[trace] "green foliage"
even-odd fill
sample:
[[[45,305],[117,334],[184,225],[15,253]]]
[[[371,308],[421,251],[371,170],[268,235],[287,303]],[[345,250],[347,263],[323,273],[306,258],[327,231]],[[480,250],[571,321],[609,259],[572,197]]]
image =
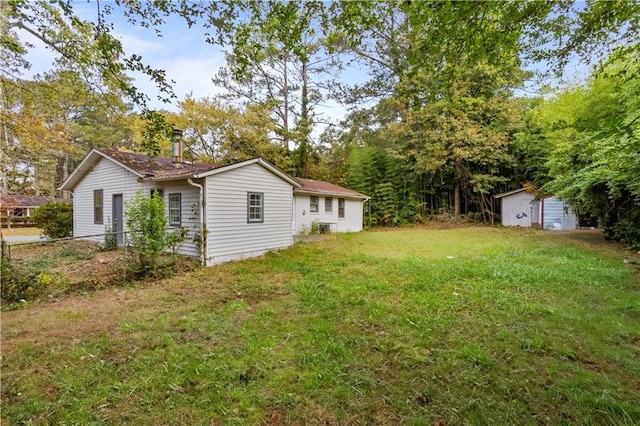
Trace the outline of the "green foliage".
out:
[[[319,221],[317,220],[313,220],[315,221],[312,221],[309,232],[309,234],[314,235],[320,234],[321,230],[321,226]]]
[[[61,183],[74,166],[73,160],[82,156],[92,147],[111,147],[129,139],[129,133],[126,115],[130,108],[122,99],[118,91],[103,87],[99,92],[93,89],[81,74],[71,71],[55,71],[36,76],[31,80],[3,81],[3,105],[8,114],[6,119],[13,124],[7,127],[3,146],[10,158],[0,166],[10,178],[8,183],[12,190],[21,193],[35,192],[44,195],[54,195],[56,186]]]
[[[414,222],[417,214],[416,205],[413,199],[411,181],[412,175],[406,164],[396,157],[391,155],[384,149],[377,147],[365,147],[353,149],[349,157],[347,176],[347,186],[350,188],[370,196],[369,207],[371,211],[371,220],[373,225],[388,226],[402,226]]]
[[[615,57],[597,74],[592,77],[587,87],[561,92],[541,108],[544,113],[542,121],[546,136],[555,143],[549,159],[550,173],[553,179],[546,187],[566,200],[582,215],[597,217],[600,225],[609,237],[622,241],[629,247],[640,247],[640,185],[640,163],[637,156],[640,151],[640,82],[640,64],[632,57]],[[563,111],[561,116],[555,111]]]
[[[152,110],[148,110],[144,112],[143,117],[145,125],[142,134],[142,138],[140,145],[141,151],[151,158],[159,157],[161,151],[161,142],[169,139],[172,131],[172,126],[166,121],[165,117],[162,113]]]
[[[629,215],[621,219],[605,229],[608,235],[617,240],[630,249],[640,249],[640,216],[640,209],[636,209],[632,214],[636,216]]]
[[[37,208],[34,212],[33,218],[38,228],[42,230],[42,234],[50,238],[61,238],[73,236],[73,205],[69,203],[50,201]]]
[[[52,261],[48,258],[41,258],[28,262],[18,262],[14,260],[9,256],[3,256],[0,262],[0,276],[1,288],[0,292],[2,302],[10,307],[14,307],[18,303],[22,303],[36,299],[44,295],[61,289],[66,285],[65,280],[57,274],[50,272]]]
[[[182,227],[171,231],[173,232],[168,232],[165,238],[165,244],[166,248],[169,248],[174,255],[177,254],[177,251],[184,242],[189,231],[187,228]],[[195,241],[199,243],[199,240]]]
[[[116,233],[115,233],[110,225],[105,226],[105,230],[104,243],[103,250],[108,251],[113,251],[117,249],[118,245],[118,238]]]
[[[556,183],[588,214],[607,214],[591,200],[599,195],[568,178],[602,184],[618,207],[637,203],[637,185],[630,182],[637,175],[635,130],[608,135],[607,145],[624,154],[611,156],[593,142],[606,140],[596,127],[576,131],[566,127],[562,138],[580,140],[590,147],[583,152],[577,144],[557,148],[566,152],[546,162],[546,151],[556,140],[530,116],[523,125],[519,108],[513,104],[513,91],[531,76],[522,67],[541,60],[559,72],[576,53],[584,62],[638,57],[639,2],[508,2],[340,1],[329,3],[315,1],[123,2],[117,6],[99,5],[93,22],[81,18],[74,2],[37,0],[0,2],[3,31],[0,40],[2,64],[3,110],[10,115],[3,123],[2,149],[14,163],[1,169],[11,188],[53,193],[55,169],[64,177],[71,158],[93,145],[114,144],[128,139],[121,118],[130,107],[121,100],[124,96],[139,106],[148,124],[138,147],[153,157],[160,154],[170,126],[164,114],[146,108],[148,98],[135,87],[127,72],[143,73],[156,83],[165,102],[174,97],[164,72],[145,65],[138,54],[126,55],[122,43],[113,33],[120,12],[130,24],[159,31],[170,18],[206,28],[206,42],[226,46],[227,62],[214,79],[232,100],[247,100],[246,111],[210,111],[199,106],[178,118],[192,126],[185,134],[194,155],[225,160],[261,155],[288,172],[329,178],[339,184],[351,179],[364,187],[346,161],[353,151],[364,147],[380,148],[403,167],[379,172],[381,179],[362,192],[380,197],[380,204],[371,203],[376,222],[399,225],[452,206],[454,213],[486,212],[488,195],[510,183],[546,184],[549,171],[565,181]],[[313,140],[318,110],[329,95],[350,106],[374,105],[375,116],[329,141],[330,150]],[[32,45],[19,39],[26,32],[52,49],[56,56],[56,73],[48,73],[32,85],[15,76],[28,67],[26,56]],[[575,111],[587,121],[609,128],[607,116],[620,128],[634,128],[635,116],[620,119],[617,107],[633,101],[620,98],[618,104],[594,98]],[[361,66],[371,79],[352,87],[336,82],[344,64]],[[43,182],[32,184],[19,164],[29,164]],[[615,171],[608,172],[614,161],[585,160],[591,153],[615,158]],[[33,157],[43,145],[56,154],[49,160]],[[578,177],[568,164],[581,164],[583,176]],[[629,82],[638,81],[631,66]]]
[[[270,139],[276,129],[274,120],[271,116],[274,110],[274,104],[270,102],[249,104],[245,107],[240,107],[229,102],[208,98],[196,99],[188,95],[184,100],[179,102],[180,111],[171,117],[175,124],[184,130],[183,140],[186,152],[193,153],[195,159],[221,164],[258,157],[262,157],[284,170],[291,170],[291,160],[280,143],[275,143]]]
[[[316,235],[321,233],[321,226],[319,220],[315,219],[317,220],[313,220],[310,226],[306,225],[307,224],[302,224],[301,227],[300,235],[303,236]]]
[[[168,219],[165,212],[164,200],[154,191],[151,197],[139,190],[133,199],[126,202],[126,223],[129,230],[129,242],[134,253],[135,261],[133,268],[134,273],[141,276],[152,275],[157,275],[159,271],[160,257],[164,250],[168,247],[167,230]]]
[[[22,300],[27,301],[36,298],[44,293],[46,287],[43,282],[37,280],[36,276],[12,265],[11,261],[8,257],[4,257],[0,260],[1,272],[2,276],[0,277],[1,285],[1,299],[4,304],[12,305]]]

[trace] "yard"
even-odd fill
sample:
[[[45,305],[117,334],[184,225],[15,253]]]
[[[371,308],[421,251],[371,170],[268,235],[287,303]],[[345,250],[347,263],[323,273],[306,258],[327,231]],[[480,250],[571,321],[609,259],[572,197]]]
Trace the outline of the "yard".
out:
[[[640,424],[640,273],[633,263],[639,257],[603,240],[600,234],[591,232],[557,233],[529,230],[470,227],[457,229],[412,229],[337,235],[250,260],[201,269],[163,281],[127,287],[114,287],[2,313],[2,424],[439,424]]]

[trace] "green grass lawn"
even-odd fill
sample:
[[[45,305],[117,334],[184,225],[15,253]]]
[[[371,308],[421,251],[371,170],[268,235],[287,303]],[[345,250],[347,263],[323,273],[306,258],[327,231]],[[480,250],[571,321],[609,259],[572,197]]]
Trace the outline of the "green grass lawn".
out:
[[[203,269],[159,283],[112,289],[2,313],[2,424],[450,424],[640,424],[640,272],[621,260],[629,253],[591,233],[561,233],[476,227],[445,230],[413,229],[338,235],[255,259]]]

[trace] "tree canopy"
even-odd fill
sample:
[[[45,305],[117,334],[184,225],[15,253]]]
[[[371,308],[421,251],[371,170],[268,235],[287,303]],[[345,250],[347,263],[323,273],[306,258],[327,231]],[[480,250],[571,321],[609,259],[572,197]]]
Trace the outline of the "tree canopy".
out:
[[[372,222],[393,226],[423,220],[443,212],[494,218],[492,194],[526,184],[555,193],[575,205],[585,220],[597,220],[612,237],[629,241],[640,240],[630,229],[638,229],[638,73],[640,9],[639,1],[600,2],[556,1],[490,2],[370,1],[298,2],[281,0],[197,2],[88,2],[95,10],[81,19],[76,2],[61,0],[11,1],[3,2],[0,28],[3,150],[3,189],[51,193],[55,185],[44,185],[55,163],[58,180],[64,177],[65,162],[94,145],[125,147],[160,156],[167,147],[167,134],[173,126],[184,128],[188,156],[215,162],[263,155],[288,172],[347,184],[372,196],[370,207]],[[218,99],[189,97],[175,100],[167,74],[146,65],[139,54],[127,52],[115,34],[115,17],[160,34],[168,19],[179,19],[202,32],[205,42],[225,48],[226,65],[210,76],[224,92]],[[578,62],[592,66],[590,81],[550,93],[530,94],[522,89],[528,81],[559,77],[566,68]],[[25,79],[26,52],[33,48],[20,37],[29,33],[56,54],[55,68],[43,75]],[[131,72],[143,73],[156,84],[162,100],[179,102],[173,112],[149,109],[147,96],[134,86]],[[338,123],[323,124],[320,107],[329,100],[342,104],[351,112]],[[359,82],[351,83],[347,77],[356,65],[361,70]]]

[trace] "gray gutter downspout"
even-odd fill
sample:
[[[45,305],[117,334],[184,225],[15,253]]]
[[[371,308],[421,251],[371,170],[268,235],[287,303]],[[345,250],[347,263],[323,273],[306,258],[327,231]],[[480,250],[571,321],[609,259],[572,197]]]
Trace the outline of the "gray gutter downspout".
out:
[[[201,207],[201,221],[200,244],[200,256],[201,266],[206,266],[205,264],[206,236],[207,229],[206,229],[205,206],[205,202],[204,189],[203,185],[194,182],[191,177],[186,180],[190,185],[199,188]]]

